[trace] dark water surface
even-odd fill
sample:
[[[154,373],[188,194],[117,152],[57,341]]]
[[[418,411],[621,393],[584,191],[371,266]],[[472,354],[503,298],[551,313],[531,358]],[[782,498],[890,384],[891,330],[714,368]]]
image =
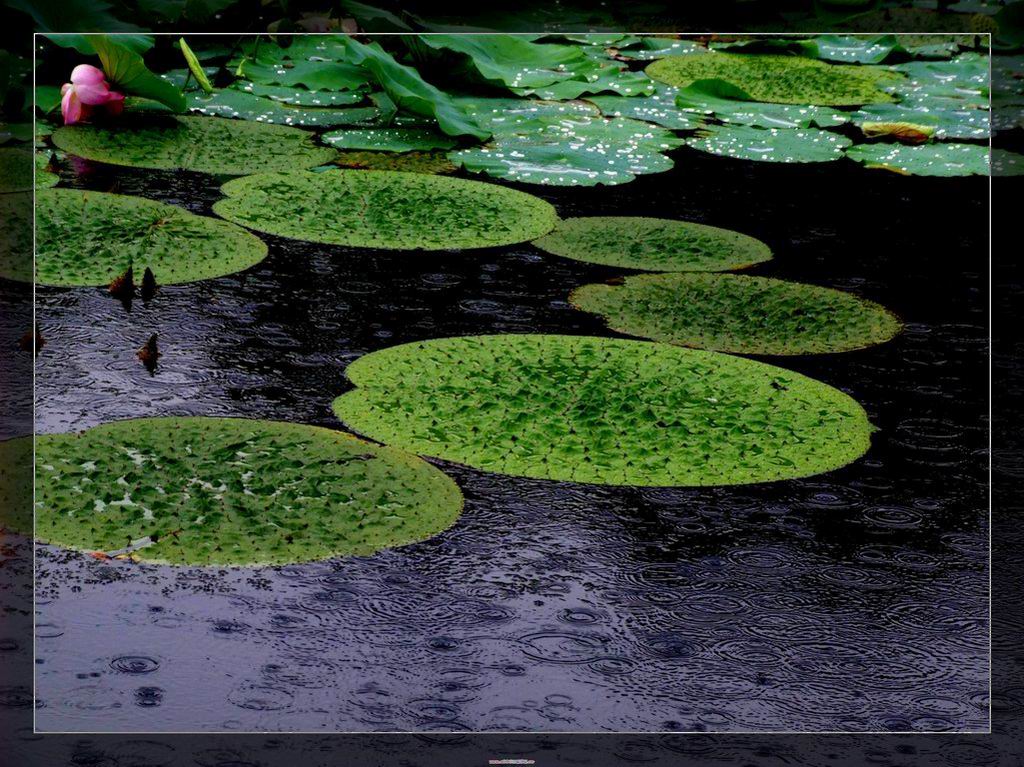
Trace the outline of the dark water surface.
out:
[[[857,353],[771,360],[820,379],[857,397],[879,429],[868,456],[841,470],[805,480],[713,490],[608,488],[503,477],[438,462],[466,493],[466,510],[455,527],[431,540],[370,556],[279,568],[189,569],[100,562],[44,546],[37,553],[37,724],[42,731],[313,731],[512,730],[557,731],[984,730],[988,728],[988,180],[905,178],[840,162],[812,165],[749,164],[681,150],[674,170],[609,189],[524,188],[550,200],[562,215],[652,215],[734,228],[767,241],[777,258],[751,271],[851,290],[895,309],[908,326],[894,342]],[[566,304],[571,288],[631,272],[561,259],[527,246],[453,253],[387,253],[265,238],[271,256],[242,275],[169,288],[127,310],[102,289],[38,290],[38,319],[47,344],[37,360],[37,430],[70,431],[121,418],[172,415],[224,415],[297,421],[342,428],[330,412],[330,400],[348,388],[344,366],[367,352],[410,341],[461,334],[535,332],[611,335],[598,319]],[[64,184],[152,197],[205,214],[220,194],[214,177],[122,169],[76,161],[65,170]],[[164,357],[151,377],[134,353],[156,331]]]

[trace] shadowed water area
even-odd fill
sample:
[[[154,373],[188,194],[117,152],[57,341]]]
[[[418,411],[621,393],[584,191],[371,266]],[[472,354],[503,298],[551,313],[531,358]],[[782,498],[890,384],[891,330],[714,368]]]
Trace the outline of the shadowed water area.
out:
[[[554,203],[560,215],[641,215],[685,219],[738,230],[768,242],[776,258],[748,271],[853,291],[893,309],[907,324],[904,333],[885,345],[846,354],[770,359],[842,389],[862,403],[879,431],[867,456],[842,470],[804,480],[712,490],[598,487],[503,477],[435,461],[463,488],[467,506],[456,526],[431,540],[375,555],[278,568],[198,569],[101,562],[46,546],[38,548],[37,625],[38,728],[45,730],[584,731],[643,730],[984,730],[988,725],[987,331],[988,249],[987,180],[901,177],[843,161],[812,166],[747,163],[680,150],[674,170],[609,189],[521,187]],[[132,416],[209,415],[287,420],[343,428],[330,411],[331,399],[348,389],[345,364],[369,352],[409,341],[464,334],[537,332],[614,336],[598,317],[575,310],[566,301],[572,288],[634,272],[557,258],[530,246],[444,253],[380,252],[304,243],[260,235],[271,247],[267,260],[239,275],[162,289],[127,309],[100,288],[37,290],[38,320],[47,343],[36,363],[37,430],[66,432]],[[209,215],[221,180],[207,175],[122,169],[74,160],[63,169],[64,185],[145,196]],[[151,375],[135,353],[156,332],[164,355]]]

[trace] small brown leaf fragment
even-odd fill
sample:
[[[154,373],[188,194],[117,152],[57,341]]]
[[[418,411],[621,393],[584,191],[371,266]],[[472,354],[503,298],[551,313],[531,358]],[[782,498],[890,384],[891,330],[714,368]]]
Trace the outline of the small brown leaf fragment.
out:
[[[135,284],[134,286],[133,269],[130,265],[125,272],[111,282],[108,289],[109,294],[120,299],[130,299],[134,294]]]
[[[145,270],[142,282],[141,293],[143,299],[146,300],[150,299],[155,293],[158,286],[152,271],[148,266]]]
[[[150,337],[144,346],[139,349],[137,353],[138,357],[149,372],[154,372],[157,365],[158,358],[162,356],[158,348],[157,340],[158,336],[154,333]]]
[[[935,131],[933,127],[904,122],[866,122],[861,125],[861,129],[865,136],[870,138],[889,137],[906,144],[920,144],[929,141],[934,135]]]
[[[98,560],[105,561],[110,559],[110,556],[106,552],[100,551],[91,551],[88,555]]]

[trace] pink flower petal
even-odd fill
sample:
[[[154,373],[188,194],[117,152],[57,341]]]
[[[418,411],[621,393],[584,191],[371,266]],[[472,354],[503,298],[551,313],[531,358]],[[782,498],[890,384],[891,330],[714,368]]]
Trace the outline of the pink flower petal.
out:
[[[110,99],[110,91],[105,82],[99,85],[87,84],[75,84],[74,89],[82,103],[89,105],[99,105],[104,104]]]
[[[77,86],[88,85],[106,85],[104,72],[99,68],[86,64],[82,64],[75,67],[71,74],[71,82]]]
[[[70,125],[77,123],[83,118],[83,106],[74,88],[69,88],[64,94],[61,104],[62,112],[65,124]]]
[[[70,83],[64,83],[61,88],[61,93],[62,97],[66,95],[66,93],[74,86]]]
[[[123,110],[125,97],[122,93],[111,91],[109,95],[109,100],[106,102],[105,107],[109,114],[115,116],[120,114]]]

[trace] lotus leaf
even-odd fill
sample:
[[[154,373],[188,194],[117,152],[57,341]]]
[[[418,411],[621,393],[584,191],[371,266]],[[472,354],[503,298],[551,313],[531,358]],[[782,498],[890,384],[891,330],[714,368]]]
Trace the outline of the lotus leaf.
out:
[[[353,106],[365,100],[365,94],[361,92],[347,91],[339,91],[309,90],[304,88],[267,85],[242,80],[238,80],[231,84],[232,88],[283,103],[295,106],[312,107],[334,107]]]
[[[0,531],[27,534],[33,523],[32,507],[33,491],[33,441],[31,437],[0,440]]]
[[[834,108],[805,105],[773,104],[746,100],[746,94],[725,81],[710,79],[696,81],[687,87],[678,91],[676,106],[685,114],[693,116],[713,115],[718,120],[726,124],[765,128],[791,128],[828,127],[840,125],[847,121],[849,115]]]
[[[655,79],[683,89],[699,79],[721,79],[743,91],[751,101],[828,106],[858,105],[893,101],[893,97],[879,89],[879,85],[892,78],[894,74],[870,68],[831,64],[805,57],[767,54],[738,54],[714,52],[701,55],[673,56],[657,60],[647,67],[647,73]]]
[[[605,63],[584,79],[569,79],[547,86],[535,88],[514,88],[514,92],[523,96],[535,96],[540,99],[553,100],[564,100],[575,99],[588,94],[614,93],[624,96],[640,96],[653,94],[657,86],[656,82],[643,72],[632,72],[617,63]]]
[[[462,510],[462,495],[453,481],[424,461],[390,448],[373,445],[338,431],[299,424],[229,418],[182,417],[118,421],[77,433],[38,436],[36,448],[36,537],[41,541],[80,550],[109,552],[130,549],[143,561],[179,565],[273,565],[371,553],[431,538],[454,524]]]
[[[448,159],[446,153],[439,151],[411,151],[402,153],[370,151],[341,151],[333,162],[340,167],[379,170],[402,171],[434,174],[455,172],[456,168]]]
[[[677,89],[659,83],[652,96],[590,96],[587,100],[597,106],[606,117],[628,117],[657,124],[673,130],[693,130],[703,124],[703,116],[690,111],[681,110],[676,104]]]
[[[292,127],[196,116],[158,119],[149,118],[131,123],[125,119],[112,128],[84,125],[65,126],[54,131],[52,138],[55,145],[66,152],[91,160],[119,165],[171,170],[184,169],[216,174],[241,175],[258,172],[313,167],[329,161],[335,155],[333,150],[313,145],[310,133]]]
[[[852,143],[849,139],[835,133],[821,130],[771,129],[724,125],[720,126],[708,126],[686,141],[688,146],[710,153],[739,159],[774,162],[820,162],[836,160],[843,156],[843,150]]]
[[[33,196],[31,191],[0,194],[0,221],[4,222],[0,230],[0,277],[25,282],[32,282],[32,263],[31,254],[33,250]]]
[[[292,86],[303,86],[311,90],[326,90],[351,91],[363,89],[369,84],[370,76],[365,70],[352,64],[317,60],[290,62],[286,65],[274,63],[260,63],[255,61],[245,60],[234,70],[238,77],[265,85]]]
[[[395,127],[340,130],[327,133],[322,136],[323,142],[340,149],[398,152],[419,151],[426,151],[438,149],[445,150],[453,148],[457,143],[452,137],[428,128],[414,128]]]
[[[536,246],[552,254],[585,262],[649,271],[684,272],[722,271],[742,268],[771,259],[771,251],[763,242],[737,232],[690,222],[640,217],[580,217],[560,221],[553,232],[533,242]]]
[[[851,115],[850,121],[862,127],[865,123],[907,123],[932,129],[935,139],[987,139],[989,135],[989,114],[987,110],[968,108],[944,108],[921,104],[887,104],[866,106]]]
[[[873,143],[855,145],[846,150],[847,156],[869,168],[880,168],[906,175],[942,176],[988,175],[990,166],[988,145],[944,143],[909,146],[899,144]]]
[[[28,191],[33,188],[33,155],[31,150],[14,147],[0,148],[0,194]]]
[[[188,107],[191,111],[206,115],[247,120],[263,123],[295,126],[327,128],[370,123],[379,119],[382,113],[374,106],[343,108],[314,108],[288,105],[278,101],[235,89],[222,89],[209,94],[201,92],[192,92],[187,95]]]
[[[52,157],[52,153],[47,151],[37,151],[35,153],[35,189],[45,189],[50,188],[59,183],[60,179],[59,175],[50,170]]]
[[[919,103],[923,106],[947,106],[987,108],[989,104],[989,57],[967,52],[949,61],[939,62],[910,62],[892,67],[907,78],[886,86],[886,90],[897,96],[901,102]]]
[[[474,172],[484,172],[494,177],[539,184],[592,186],[599,184],[614,185],[632,181],[636,175],[664,171],[673,167],[672,160],[660,153],[683,143],[670,131],[628,118],[595,118],[582,116],[557,119],[539,118],[519,124],[512,133],[495,132],[493,141],[484,146],[454,151],[448,155],[454,163]]]
[[[596,484],[651,486],[701,486],[755,483],[803,477],[834,470],[860,457],[869,447],[872,427],[860,405],[841,391],[799,374],[744,358],[641,341],[589,337],[526,334],[446,338],[402,345],[371,353],[351,364],[345,372],[355,388],[334,400],[334,411],[349,427],[373,439],[417,453],[508,475]]]
[[[471,180],[440,177],[425,174],[382,171],[333,170],[319,173],[303,172],[255,175],[230,181],[221,188],[227,198],[216,203],[213,211],[227,219],[259,231],[290,238],[349,246],[404,250],[440,250],[500,246],[531,240],[551,230],[558,218],[551,204],[521,191]]]
[[[881,306],[841,291],[769,278],[728,274],[651,274],[628,277],[621,285],[590,284],[573,291],[570,300],[577,308],[603,316],[609,327],[625,334],[688,347],[745,354],[798,355],[849,351],[888,341],[902,329],[899,320]]]
[[[161,284],[183,283],[222,276],[246,269],[266,258],[267,249],[261,240],[239,227],[217,219],[195,215],[175,205],[117,194],[69,189],[56,189],[36,192],[36,279],[41,284],[60,286],[108,285],[131,265],[139,277],[149,267]]]

